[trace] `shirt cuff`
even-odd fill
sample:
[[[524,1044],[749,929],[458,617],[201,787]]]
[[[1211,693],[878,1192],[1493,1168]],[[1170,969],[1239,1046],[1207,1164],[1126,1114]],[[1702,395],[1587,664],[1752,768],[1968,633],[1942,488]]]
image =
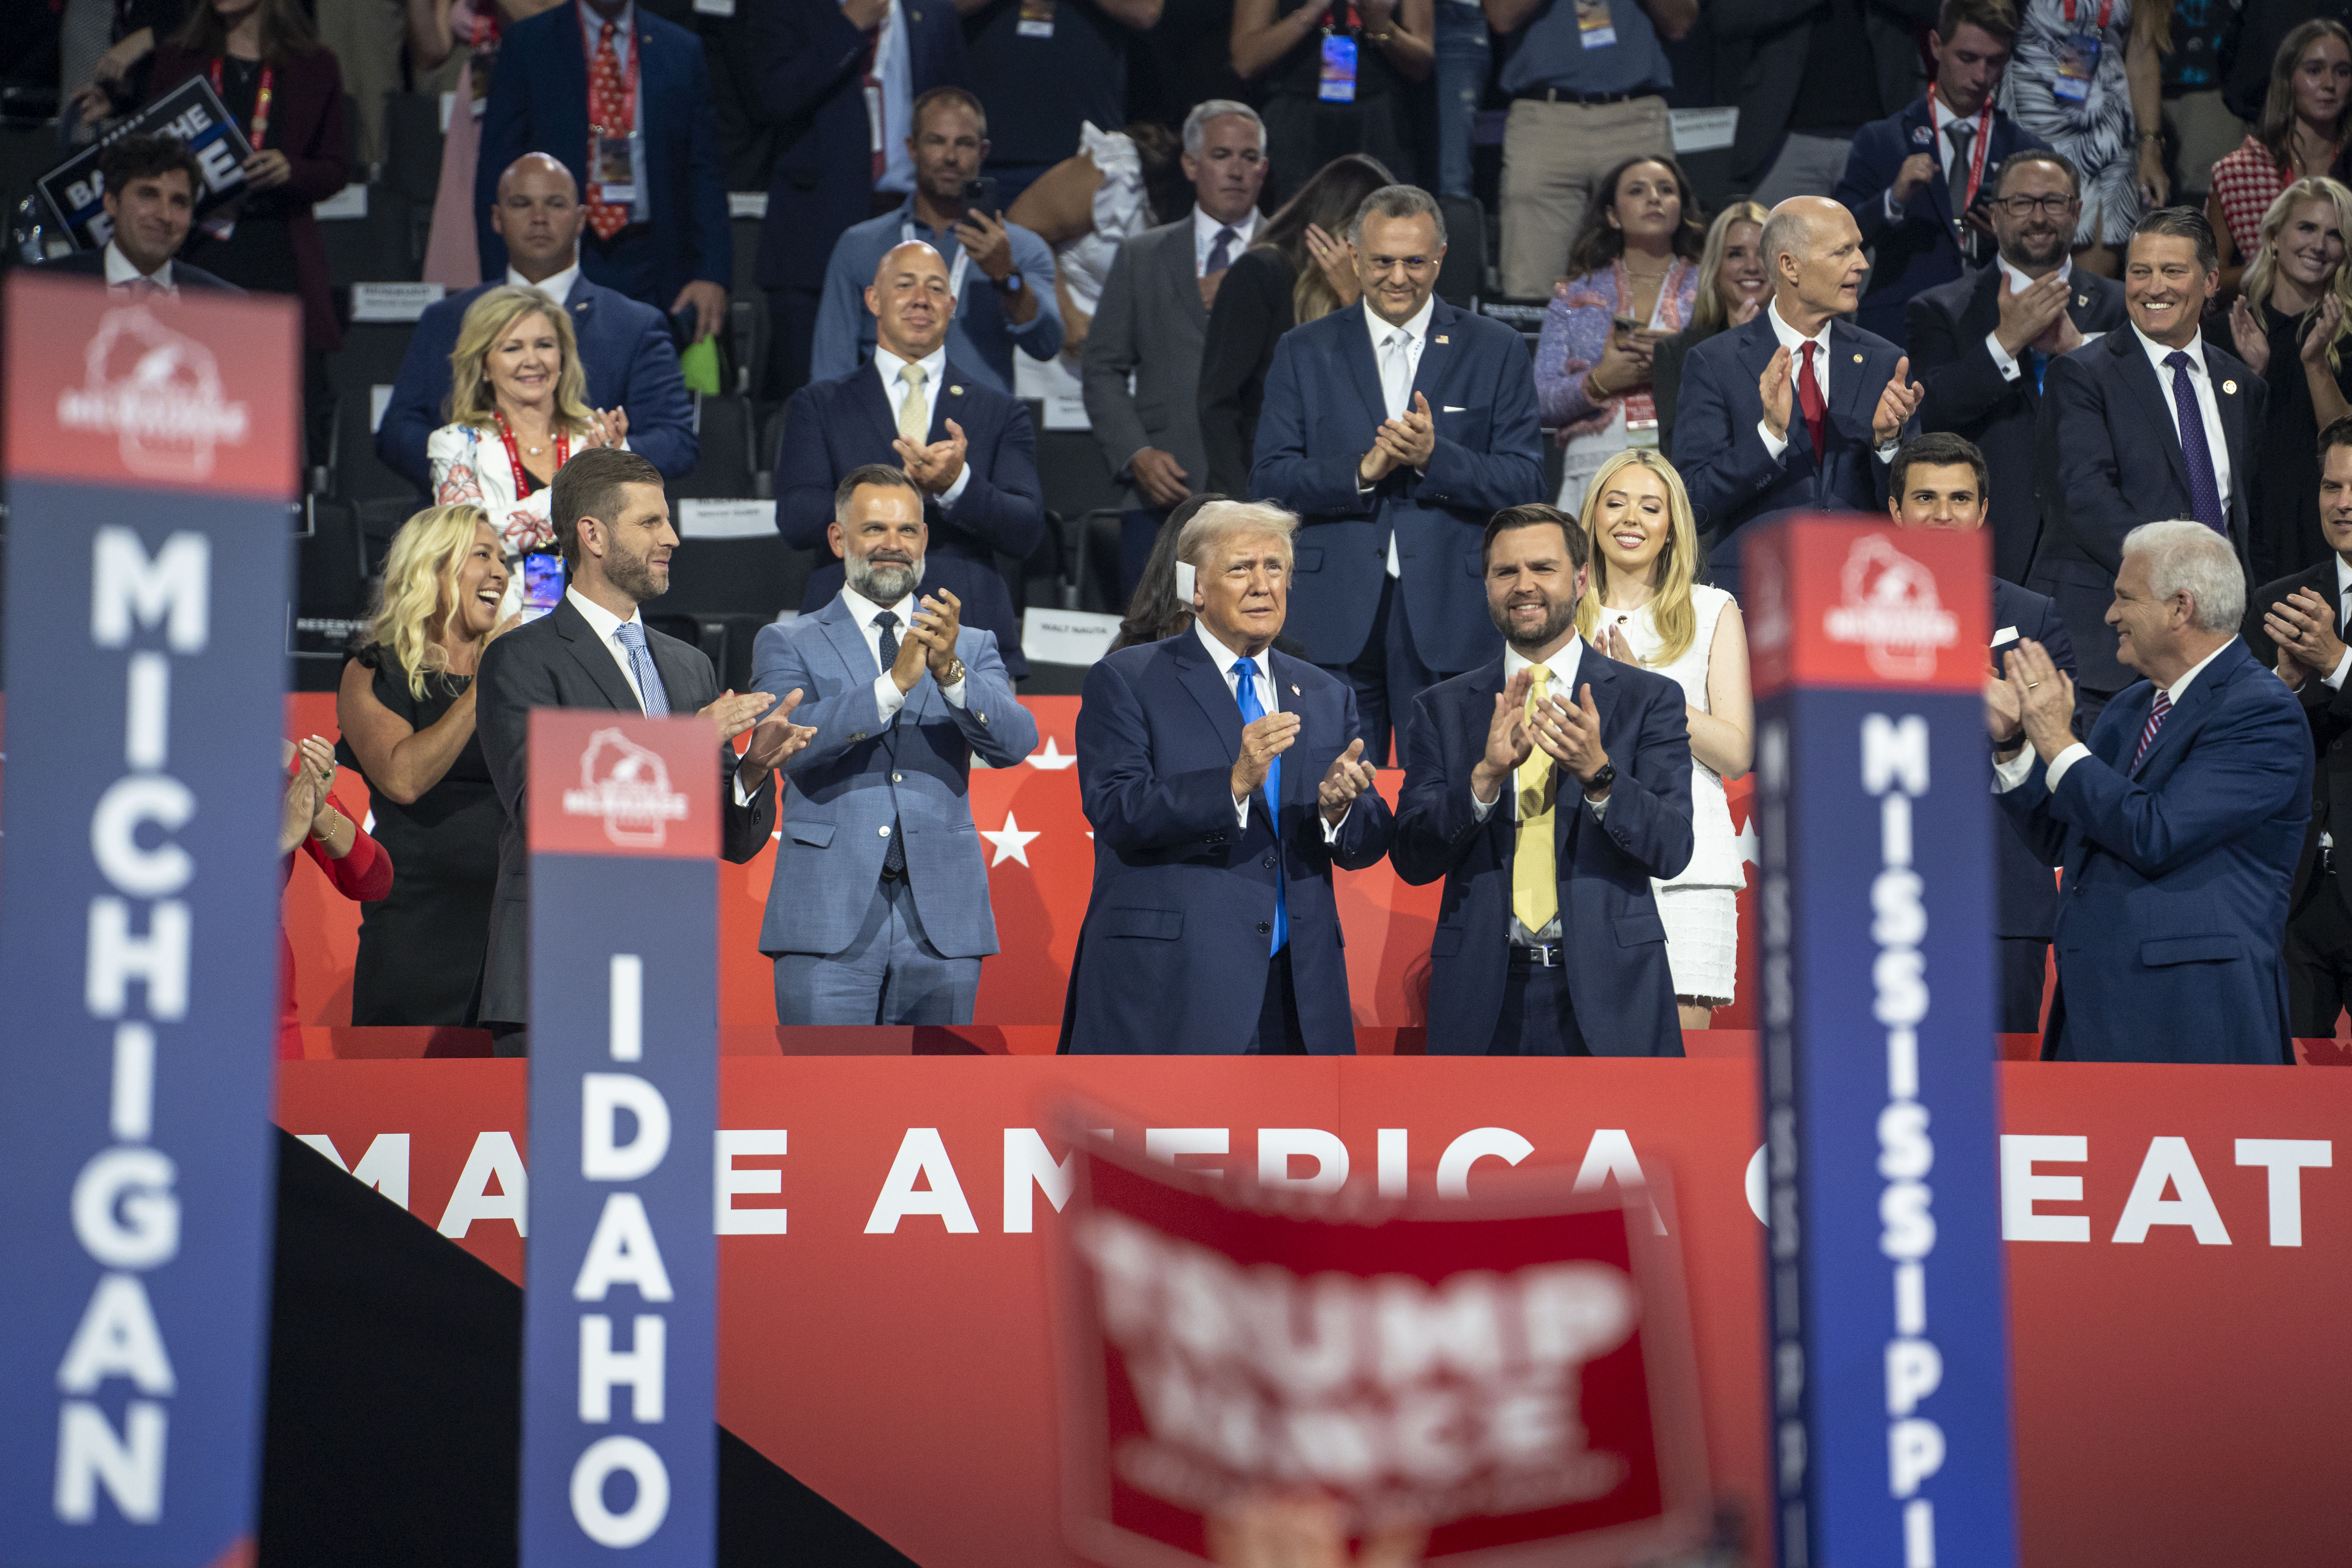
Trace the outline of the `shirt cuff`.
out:
[[[1766,422],[1759,419],[1757,431],[1770,458],[1777,462],[1789,447],[1789,441],[1785,435],[1777,438],[1772,436]]]
[[[1608,796],[1596,802],[1587,797],[1584,804],[1588,806],[1596,821],[1605,820],[1605,814],[1610,802]]]
[[[2091,756],[2089,747],[2078,742],[2064,749],[2050,763],[2046,771],[2045,787],[2052,792],[2055,791],[2065,773],[2077,763]]]
[[[1323,829],[1324,840],[1327,846],[1336,845],[1340,830],[1344,826],[1349,814],[1352,812],[1352,802],[1338,824],[1332,823],[1328,817],[1324,817],[1318,808],[1317,815]]]
[[[1499,788],[1496,799],[1493,802],[1479,802],[1473,791],[1472,803],[1475,818],[1478,823],[1483,823],[1493,810],[1499,805],[1503,797],[1502,792]]]
[[[1896,202],[1893,190],[1889,187],[1884,196],[1884,210],[1885,217],[1891,222],[1900,222],[1904,216],[1904,210]]]
[[[1997,331],[1988,331],[1984,342],[1992,361],[2006,381],[2016,382],[2021,375],[2021,364],[2000,343]]]
[[[965,679],[960,679],[951,685],[941,689],[941,697],[952,707],[961,710],[966,708],[967,691],[967,683]]]
[[[1902,443],[1899,437],[1874,448],[1873,453],[1879,462],[1890,465],[1902,447]]]
[[[906,703],[906,693],[901,691],[887,670],[877,677],[874,689],[879,726],[887,727]]]
[[[1238,828],[1246,833],[1249,810],[1249,802],[1246,796],[1234,801]]]
[[[943,510],[953,506],[964,492],[971,479],[972,472],[971,465],[967,461],[956,479],[940,498],[940,503]]]
[[[734,803],[740,808],[748,808],[751,803],[751,793],[746,790],[740,775],[740,760],[739,756],[736,767],[730,772]]]
[[[2347,647],[2347,650],[2339,658],[2333,670],[2323,676],[2323,682],[2331,689],[2341,690],[2348,673],[2352,673],[2352,647]]]
[[[2036,756],[2030,744],[2024,744],[2015,756],[2005,762],[1996,762],[1994,794],[2006,794],[2022,785],[2030,775]]]

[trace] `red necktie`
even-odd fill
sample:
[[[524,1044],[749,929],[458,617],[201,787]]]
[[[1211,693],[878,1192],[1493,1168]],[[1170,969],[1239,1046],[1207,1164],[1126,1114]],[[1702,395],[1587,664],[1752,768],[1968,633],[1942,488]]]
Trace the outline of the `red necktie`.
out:
[[[2129,773],[2136,775],[2145,760],[2173,704],[2168,691],[2159,689],[2157,693],[2138,742]]]
[[[594,133],[603,137],[626,136],[632,129],[632,117],[614,44],[615,23],[604,21],[591,68],[591,111],[599,130]],[[610,204],[601,199],[602,181],[592,179],[588,220],[600,239],[608,240],[632,221],[631,208]],[[601,172],[592,167],[592,176]]]
[[[1817,465],[1824,459],[1824,419],[1825,408],[1821,389],[1814,372],[1814,360],[1817,344],[1809,339],[1801,344],[1801,363],[1797,375],[1797,394]]]

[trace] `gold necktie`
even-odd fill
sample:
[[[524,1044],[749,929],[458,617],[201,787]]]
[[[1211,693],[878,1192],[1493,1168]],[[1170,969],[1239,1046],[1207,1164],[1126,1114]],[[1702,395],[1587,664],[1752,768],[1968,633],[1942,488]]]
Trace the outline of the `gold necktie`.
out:
[[[1513,912],[1530,935],[1538,934],[1558,916],[1558,879],[1555,840],[1555,763],[1538,746],[1516,771],[1514,784],[1517,795],[1517,834],[1513,859]],[[1528,711],[1545,700],[1550,670],[1545,665],[1533,666]]]
[[[930,416],[929,405],[923,390],[927,374],[921,364],[909,363],[902,365],[898,375],[908,387],[898,412],[898,427],[901,437],[919,446],[927,445]]]

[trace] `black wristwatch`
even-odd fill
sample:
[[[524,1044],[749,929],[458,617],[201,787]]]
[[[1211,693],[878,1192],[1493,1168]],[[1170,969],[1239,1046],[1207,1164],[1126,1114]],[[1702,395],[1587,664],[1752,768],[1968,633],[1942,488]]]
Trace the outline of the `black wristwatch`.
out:
[[[1605,763],[1581,786],[1588,799],[1596,792],[1606,791],[1611,787],[1616,775],[1616,771],[1612,763]]]
[[[992,280],[992,287],[1001,293],[1011,294],[1019,292],[1024,286],[1021,276],[1016,270],[1007,274],[1003,279]]]

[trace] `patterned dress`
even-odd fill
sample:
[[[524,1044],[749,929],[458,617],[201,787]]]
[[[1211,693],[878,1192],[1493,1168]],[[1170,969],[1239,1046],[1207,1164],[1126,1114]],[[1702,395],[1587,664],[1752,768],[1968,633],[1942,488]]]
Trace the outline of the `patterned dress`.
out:
[[[1633,443],[1658,446],[1655,405],[1647,385],[1594,405],[1584,394],[1584,377],[1603,355],[1621,301],[1633,298],[1632,281],[1620,259],[1609,268],[1556,283],[1537,350],[1535,374],[1540,417],[1545,425],[1555,427],[1565,454],[1562,486],[1557,504],[1571,515],[1578,514],[1589,479],[1610,457]],[[1698,268],[1694,262],[1676,257],[1661,283],[1657,303],[1645,325],[1662,335],[1674,335],[1689,321],[1695,308]],[[1640,430],[1629,428],[1629,416],[1642,422]]]
[[[2241,261],[2251,264],[2260,247],[2261,223],[2270,205],[2292,180],[2293,176],[2254,135],[2247,135],[2239,148],[2213,163],[2210,188],[2219,201],[2224,222]]]
[[[2003,82],[2000,108],[2020,125],[2074,163],[2083,176],[2083,206],[2074,244],[2124,244],[2140,216],[2137,131],[2125,68],[2125,49],[2130,35],[2135,0],[2072,0],[2073,18],[2068,17],[2069,0],[2027,0],[2021,9],[2021,29]],[[2059,97],[2053,89],[2070,37],[2096,33],[2101,45],[2086,97],[2077,101]],[[2105,27],[2099,26],[2103,3],[2107,5]]]

